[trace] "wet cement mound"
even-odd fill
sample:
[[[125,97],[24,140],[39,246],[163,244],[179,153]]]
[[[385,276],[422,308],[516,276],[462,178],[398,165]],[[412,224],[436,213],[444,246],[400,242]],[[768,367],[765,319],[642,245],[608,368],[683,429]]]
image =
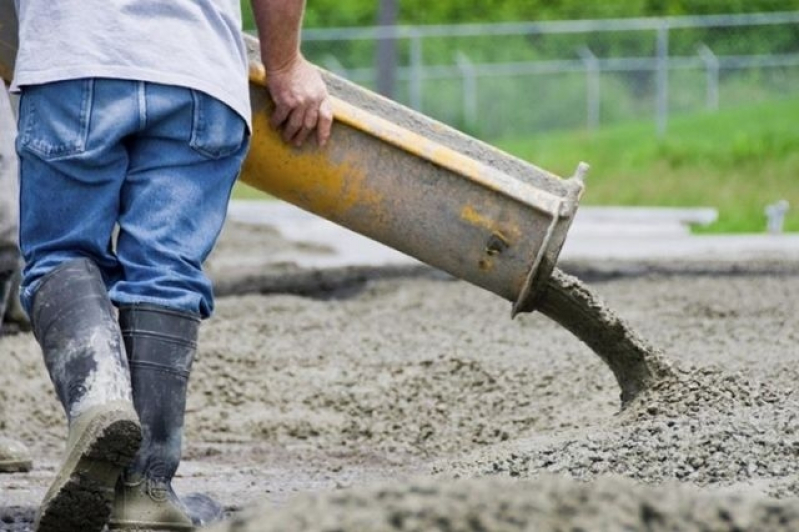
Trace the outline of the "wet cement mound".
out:
[[[539,532],[573,530],[600,531],[645,530],[650,532],[684,530],[775,532],[799,529],[799,505],[797,501],[778,502],[764,498],[707,494],[682,486],[650,488],[620,478],[604,478],[588,484],[557,477],[544,477],[531,481],[513,481],[500,479],[438,482],[425,480],[403,485],[384,485],[295,498],[279,509],[263,506],[245,511],[229,522],[209,529],[214,532],[327,531],[461,531],[468,532],[534,530]]]
[[[790,389],[779,389],[739,374],[731,374],[718,369],[705,367],[675,370],[674,374],[642,393],[608,424],[554,436],[534,437],[478,452],[468,459],[437,466],[434,470],[445,476],[479,477],[497,475],[529,479],[542,473],[556,473],[583,480],[593,480],[609,474],[617,474],[646,483],[659,483],[676,480],[702,486],[727,486],[764,480],[770,485],[769,494],[778,497],[797,495],[796,484],[791,482],[799,473],[799,431],[795,422],[799,404]]]
[[[739,372],[731,373],[717,367],[688,366],[683,368],[672,368],[671,373],[651,385],[625,407],[618,418],[625,424],[633,424],[640,421],[686,417],[697,418],[705,416],[727,416],[734,415],[738,409],[756,409],[765,408],[778,403],[782,406],[794,403],[792,390],[780,389]]]

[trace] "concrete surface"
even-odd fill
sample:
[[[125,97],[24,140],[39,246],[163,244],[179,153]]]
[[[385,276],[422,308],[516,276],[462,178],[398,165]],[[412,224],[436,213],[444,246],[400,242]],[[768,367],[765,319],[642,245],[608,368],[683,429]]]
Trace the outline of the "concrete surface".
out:
[[[410,474],[434,478],[534,477],[543,471],[589,482],[609,473],[647,484],[678,480],[704,489],[710,497],[721,490],[754,491],[760,496],[795,498],[799,492],[796,353],[799,280],[795,266],[747,272],[746,256],[797,259],[797,236],[691,237],[672,225],[620,222],[630,232],[623,234],[609,221],[588,221],[589,216],[576,221],[564,257],[609,257],[608,262],[664,254],[677,261],[727,260],[732,267],[673,274],[595,276],[591,283],[606,302],[687,373],[684,380],[659,392],[620,415],[617,384],[602,360],[564,329],[537,312],[509,319],[509,303],[471,285],[414,275],[365,284],[341,298],[297,297],[294,292],[258,290],[258,277],[248,280],[247,290],[219,298],[216,317],[204,325],[188,404],[184,460],[175,486],[181,494],[197,490],[211,494],[231,510],[258,501],[279,505],[298,494],[368,486],[378,481],[400,486]],[[298,266],[308,268],[305,277],[330,273],[329,266],[417,264],[411,259],[284,203],[233,203],[230,219],[260,225],[230,224],[218,247],[217,281],[239,276],[235,268],[296,283]],[[0,429],[30,446],[36,462],[32,473],[0,476],[0,530],[30,531],[33,513],[58,466],[66,427],[33,336],[29,334],[0,338],[4,370],[0,374]],[[479,500],[502,502],[503,495],[486,487]],[[322,523],[325,514],[308,513],[310,521]],[[604,504],[603,491],[589,500]]]

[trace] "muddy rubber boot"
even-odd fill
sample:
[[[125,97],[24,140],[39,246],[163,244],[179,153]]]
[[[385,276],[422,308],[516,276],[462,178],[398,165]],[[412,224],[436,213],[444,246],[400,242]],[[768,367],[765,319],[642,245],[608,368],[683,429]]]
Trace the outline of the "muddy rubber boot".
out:
[[[32,467],[32,460],[28,449],[20,442],[6,438],[0,437],[0,473],[5,473],[24,472],[29,471]]]
[[[44,499],[36,517],[35,529],[40,532],[100,532],[108,522],[114,498],[114,489],[121,472],[132,462],[141,442],[141,428],[132,403],[129,372],[118,325],[99,270],[91,260],[78,259],[63,264],[44,277],[34,295],[31,315],[34,333],[42,349],[46,366],[68,419],[69,431],[64,461]]]
[[[172,487],[172,480],[180,463],[183,427],[188,381],[195,352],[200,319],[195,315],[152,305],[138,305],[120,308],[120,324],[129,359],[135,406],[141,420],[143,432],[142,446],[134,461],[118,484],[115,505],[109,525],[110,530],[160,530],[178,531],[189,530],[221,518],[222,508],[208,497],[195,495],[182,500],[176,495]]]

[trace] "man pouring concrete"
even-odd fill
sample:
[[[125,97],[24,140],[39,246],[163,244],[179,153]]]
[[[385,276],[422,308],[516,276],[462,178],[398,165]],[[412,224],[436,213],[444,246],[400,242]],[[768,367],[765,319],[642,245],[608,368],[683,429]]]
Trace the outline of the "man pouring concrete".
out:
[[[214,307],[212,287],[201,266],[215,243],[225,218],[230,192],[248,148],[250,126],[247,66],[238,0],[89,0],[55,3],[44,0],[18,0],[19,44],[13,88],[21,93],[17,150],[20,157],[20,243],[25,263],[21,297],[69,425],[65,459],[37,514],[37,531],[100,531],[107,523],[112,530],[189,530],[198,522],[170,485],[180,462],[186,393],[201,320],[210,316]],[[332,117],[327,91],[319,73],[299,52],[299,35],[304,6],[303,0],[252,0],[263,58],[276,108],[271,121],[291,144],[301,145],[312,135],[323,145],[329,136]]]

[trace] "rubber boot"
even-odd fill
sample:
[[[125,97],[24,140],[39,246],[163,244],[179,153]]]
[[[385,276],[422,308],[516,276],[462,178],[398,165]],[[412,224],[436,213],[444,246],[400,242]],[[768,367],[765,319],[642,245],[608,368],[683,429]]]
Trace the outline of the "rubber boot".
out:
[[[32,460],[29,452],[23,444],[15,440],[11,440],[6,438],[0,437],[0,473],[26,472],[32,468]]]
[[[180,463],[183,427],[188,381],[195,352],[200,319],[196,315],[150,305],[138,305],[120,308],[120,324],[129,358],[133,389],[134,403],[141,420],[143,431],[143,441],[139,453],[118,484],[115,504],[109,527],[113,530],[159,530],[180,531],[189,530],[221,517],[221,508],[210,498],[203,496],[187,498],[191,505],[185,504],[173,491],[172,480]]]
[[[39,532],[100,532],[108,522],[114,498],[114,489],[121,472],[132,462],[141,442],[141,429],[132,401],[129,372],[118,325],[99,270],[91,260],[77,259],[63,264],[44,277],[34,295],[31,315],[34,334],[42,348],[45,364],[67,416],[69,431],[64,461],[37,514],[35,528]]]

